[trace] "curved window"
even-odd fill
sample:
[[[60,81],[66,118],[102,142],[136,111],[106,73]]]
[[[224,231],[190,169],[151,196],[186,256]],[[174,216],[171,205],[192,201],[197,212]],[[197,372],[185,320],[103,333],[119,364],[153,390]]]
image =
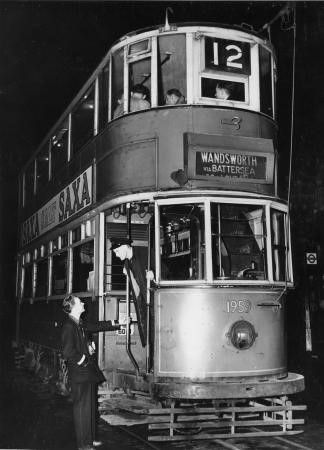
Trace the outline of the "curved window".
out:
[[[67,117],[58,128],[51,138],[51,177],[55,176],[60,170],[66,164],[68,156],[68,138],[69,120]]]
[[[213,272],[213,279],[246,279],[263,280],[267,278],[265,272],[266,264],[265,239],[266,235],[265,212],[263,207],[259,205],[250,205],[216,204],[211,204],[211,221]]]
[[[94,117],[95,91],[94,84],[82,97],[72,112],[72,131],[71,140],[72,150],[74,155],[78,153],[82,147],[87,142],[93,137],[94,133]]]
[[[32,201],[34,193],[35,177],[35,169],[34,162],[30,163],[25,172],[24,177],[24,190],[25,194],[24,199],[24,206],[29,205]]]
[[[178,104],[182,104],[186,102],[187,93],[186,84],[186,38],[185,34],[180,34],[176,35],[172,35],[162,36],[158,38],[157,66],[158,68],[158,105],[166,105],[170,106]]]
[[[124,114],[124,49],[122,48],[112,55],[112,96],[112,118],[116,118]]]
[[[260,110],[264,113],[273,116],[272,95],[272,77],[271,56],[270,52],[262,46],[259,46],[259,59],[260,71],[259,69],[260,77]]]
[[[36,191],[39,192],[45,186],[48,181],[49,177],[49,147],[48,142],[41,150],[39,154],[37,155],[36,164]]]

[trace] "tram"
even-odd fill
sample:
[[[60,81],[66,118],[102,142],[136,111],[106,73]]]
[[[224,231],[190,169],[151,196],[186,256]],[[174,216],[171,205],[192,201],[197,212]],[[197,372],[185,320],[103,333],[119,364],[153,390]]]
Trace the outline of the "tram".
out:
[[[20,233],[17,273],[17,343],[24,348],[26,358],[39,374],[56,380],[61,387],[67,386],[66,368],[60,352],[60,328],[65,316],[61,309],[62,299],[71,292],[86,301],[87,314],[96,319],[115,319],[126,325],[119,331],[99,334],[97,343],[99,363],[107,378],[106,390],[122,389],[127,394],[145,393],[171,415],[190,413],[196,404],[210,414],[210,406],[217,409],[219,421],[227,409],[231,415],[229,436],[237,435],[235,414],[252,410],[263,413],[263,425],[280,424],[277,434],[294,433],[291,425],[303,422],[292,418],[293,407],[287,396],[304,390],[303,376],[288,372],[286,338],[286,294],[293,286],[292,256],[287,202],[279,198],[277,182],[278,148],[275,93],[276,75],[276,56],[270,42],[250,29],[209,23],[166,24],[130,33],[114,44],[82,89],[41,143],[21,173],[19,207]],[[134,251],[149,274],[144,304],[133,298],[121,262],[111,249],[111,240],[116,236],[130,237]],[[168,437],[156,436],[157,440],[182,438],[173,430],[186,427],[186,423],[171,423]],[[134,92],[137,85],[146,90],[140,94],[144,107],[134,108]],[[178,99],[172,105],[165,100],[173,92]]]

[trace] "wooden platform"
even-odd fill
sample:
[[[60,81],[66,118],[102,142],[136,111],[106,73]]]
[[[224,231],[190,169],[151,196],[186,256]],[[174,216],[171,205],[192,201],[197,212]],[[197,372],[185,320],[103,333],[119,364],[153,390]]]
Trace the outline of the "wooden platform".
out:
[[[172,407],[163,409],[151,409],[149,412],[155,423],[149,423],[149,441],[165,441],[198,440],[221,438],[269,436],[277,436],[298,434],[304,432],[300,430],[293,430],[293,426],[304,424],[304,418],[293,418],[293,411],[302,411],[306,409],[305,405],[294,406],[286,396],[279,398],[272,398],[255,401],[250,401],[244,404],[236,401],[230,402],[213,402],[213,407],[205,407],[198,404],[194,405],[181,403],[177,407],[174,401]]]

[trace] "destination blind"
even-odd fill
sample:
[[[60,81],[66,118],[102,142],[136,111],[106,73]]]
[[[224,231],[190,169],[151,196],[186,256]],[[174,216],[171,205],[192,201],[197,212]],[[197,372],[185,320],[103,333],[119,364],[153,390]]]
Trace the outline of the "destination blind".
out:
[[[258,155],[223,152],[219,152],[197,151],[196,154],[196,175],[203,176],[225,177],[258,180],[266,180],[267,157]]]

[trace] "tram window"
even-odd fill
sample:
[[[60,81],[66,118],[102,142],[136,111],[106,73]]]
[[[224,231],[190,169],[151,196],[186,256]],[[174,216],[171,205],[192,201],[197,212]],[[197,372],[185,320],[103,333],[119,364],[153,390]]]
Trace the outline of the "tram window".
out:
[[[60,248],[62,248],[67,247],[68,243],[68,232],[65,232],[65,233],[61,235],[61,243]]]
[[[129,100],[129,111],[131,112],[139,110],[146,109],[150,107],[151,100],[150,96],[151,88],[151,59],[149,56],[148,58],[142,59],[129,64],[129,91],[130,95]],[[143,92],[136,91],[132,88],[142,86]]]
[[[271,56],[270,52],[263,47],[259,45],[259,53],[260,75],[260,111],[273,117],[272,94],[272,84],[271,61]]]
[[[99,132],[103,129],[108,121],[109,99],[109,64],[107,64],[99,76]]]
[[[76,227],[76,228],[72,230],[72,243],[73,243],[77,242],[81,240],[81,226],[80,226]]]
[[[161,206],[160,213],[160,243],[161,265],[161,280],[193,280],[204,279],[205,275],[204,248],[205,243],[204,234],[204,206],[201,204],[183,204],[181,205],[173,205]]]
[[[52,274],[52,295],[64,294],[67,290],[67,251],[65,251],[60,253],[53,255]]]
[[[94,133],[94,117],[95,91],[94,86],[91,87],[83,96],[75,107],[72,112],[72,132],[71,143],[72,147],[73,155],[76,155],[85,144],[93,137]]]
[[[33,198],[34,192],[35,173],[34,170],[34,160],[27,168],[25,174],[25,200],[24,205],[26,205],[30,204]]]
[[[118,117],[123,114],[124,110],[123,105],[124,78],[124,49],[122,48],[112,55],[112,103],[111,101],[113,111],[111,116],[114,118]]]
[[[164,36],[158,37],[158,105],[165,105],[167,92],[171,89],[177,89],[182,95],[177,103],[178,104],[185,103],[185,98],[187,97],[186,88],[186,38],[184,34],[178,34],[180,35]]]
[[[66,118],[58,128],[51,138],[51,177],[56,175],[65,164],[66,164],[68,155],[68,118]]]
[[[45,259],[37,262],[37,268],[36,289],[35,297],[44,297],[47,295],[48,277],[48,261],[49,260]]]
[[[286,216],[283,212],[271,210],[271,227],[272,249],[272,253],[273,273],[274,281],[286,281],[286,256],[287,252],[286,241],[286,229],[285,224]],[[290,277],[287,273],[287,281],[290,281]]]
[[[52,241],[52,247],[51,251],[53,252],[57,250],[58,250],[59,246],[59,241],[58,237]]]
[[[212,253],[213,261],[213,275],[215,279],[265,279],[266,258],[265,247],[265,213],[263,208],[258,205],[242,205],[216,204],[212,203],[211,208]]]
[[[237,82],[219,79],[211,78],[207,78],[201,77],[201,93],[202,97],[217,99],[218,103],[224,101],[224,106],[227,101],[230,107],[231,101],[236,101],[245,102],[245,84],[241,82]]]
[[[73,292],[83,292],[88,291],[93,289],[94,283],[93,277],[94,273],[94,241],[89,241],[73,248],[73,267],[72,284],[72,288]]]
[[[149,50],[150,52],[150,40],[148,39],[147,39],[131,44],[128,47],[128,56],[130,57],[134,56],[138,56],[148,52]]]
[[[38,192],[45,186],[48,181],[49,177],[49,151],[48,144],[46,144],[41,150],[36,159],[36,179],[37,183],[36,188],[37,192]]]
[[[32,296],[32,282],[33,266],[31,265],[29,265],[24,267],[24,277],[23,296],[25,298],[31,298]]]

